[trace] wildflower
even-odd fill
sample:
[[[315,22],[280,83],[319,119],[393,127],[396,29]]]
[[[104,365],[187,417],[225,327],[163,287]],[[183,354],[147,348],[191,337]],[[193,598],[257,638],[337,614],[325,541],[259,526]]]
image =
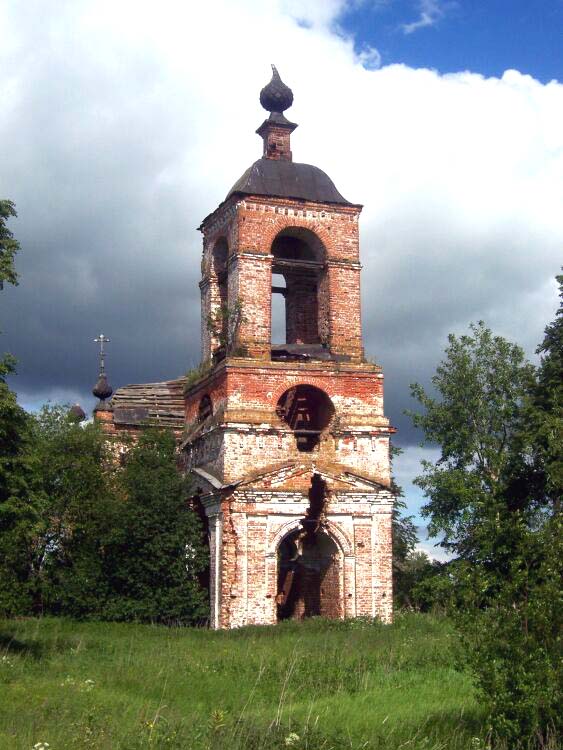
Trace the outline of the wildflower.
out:
[[[50,746],[48,742],[38,742],[33,746],[33,750],[49,750]]]
[[[1,659],[1,662],[3,666],[9,667],[13,667],[14,665],[13,661],[9,659],[8,655],[3,655]]]
[[[95,682],[91,679],[86,679],[83,684],[83,688],[85,691],[89,691],[93,689]]]
[[[284,744],[289,747],[292,746],[296,745],[300,740],[300,736],[294,732],[292,732],[284,739]]]

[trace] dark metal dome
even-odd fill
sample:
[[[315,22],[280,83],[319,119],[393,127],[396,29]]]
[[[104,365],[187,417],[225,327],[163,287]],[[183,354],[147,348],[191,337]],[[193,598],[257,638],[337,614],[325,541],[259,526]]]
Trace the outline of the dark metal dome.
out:
[[[109,398],[113,392],[112,388],[109,384],[105,373],[101,371],[99,378],[92,391],[93,395],[102,401],[103,401]]]
[[[293,92],[287,85],[283,83],[275,66],[272,65],[273,74],[271,80],[260,92],[260,103],[267,111],[272,112],[282,113],[292,105],[293,101]]]
[[[252,164],[233,186],[227,195],[227,199],[235,194],[248,195],[259,195],[308,200],[313,202],[352,205],[339,192],[332,181],[325,172],[315,166],[282,160],[276,160],[263,157]]]
[[[69,408],[69,416],[77,422],[81,422],[86,419],[86,415],[84,411],[78,403]]]

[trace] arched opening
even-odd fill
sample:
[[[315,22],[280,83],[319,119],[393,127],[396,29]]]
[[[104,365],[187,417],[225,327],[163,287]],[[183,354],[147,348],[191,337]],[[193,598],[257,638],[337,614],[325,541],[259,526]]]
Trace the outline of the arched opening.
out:
[[[272,263],[272,274],[281,276],[285,280],[283,285],[273,280],[272,293],[282,294],[285,310],[285,345],[297,346],[316,345],[321,343],[319,319],[319,290],[324,272],[325,250],[319,238],[312,231],[299,227],[288,227],[280,232],[275,238],[270,251],[274,257]],[[276,340],[273,335],[279,333],[273,326],[272,331],[272,342]]]
[[[212,402],[210,396],[205,394],[200,401],[198,411],[198,422],[200,423],[204,422],[207,418],[211,416],[213,412]]]
[[[215,333],[220,340],[220,345],[225,345],[227,334],[228,287],[227,278],[228,245],[226,238],[221,238],[214,244],[212,255],[212,266],[216,284],[217,296],[214,302],[212,315],[214,319],[209,322],[216,329]]]
[[[328,426],[334,415],[334,406],[326,393],[317,387],[310,385],[300,384],[285,391],[277,402],[276,414],[294,431],[298,451],[312,452],[319,443],[321,434]]]
[[[277,620],[290,619],[301,619],[313,616],[321,616],[334,619],[342,617],[341,564],[341,553],[336,543],[326,531],[320,529],[314,535],[310,535],[298,528],[285,537],[280,543],[277,554],[278,566]]]

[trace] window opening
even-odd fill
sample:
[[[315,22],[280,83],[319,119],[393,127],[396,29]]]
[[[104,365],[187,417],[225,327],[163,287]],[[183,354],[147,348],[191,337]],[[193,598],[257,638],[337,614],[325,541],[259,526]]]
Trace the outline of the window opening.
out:
[[[285,336],[283,340],[284,344],[298,346],[319,344],[319,313],[318,291],[321,276],[324,272],[324,248],[321,242],[313,232],[299,227],[291,227],[282,231],[273,242],[271,250],[273,256],[272,267],[273,278],[282,276],[284,280],[283,286],[276,282],[272,285],[272,292],[282,294],[285,304]],[[277,340],[278,331],[272,326],[272,342]]]
[[[198,422],[203,423],[208,417],[212,416],[213,411],[212,407],[212,403],[211,399],[209,395],[204,395],[201,400],[199,405],[198,416]]]
[[[271,327],[272,333],[271,337],[272,343],[286,343],[286,323],[285,296],[287,291],[285,279],[282,274],[272,274],[272,320]]]
[[[330,399],[321,389],[307,385],[299,385],[285,391],[279,399],[276,410],[277,415],[294,431],[297,450],[304,452],[311,452],[318,446],[322,432],[327,428],[334,414],[334,408]]]

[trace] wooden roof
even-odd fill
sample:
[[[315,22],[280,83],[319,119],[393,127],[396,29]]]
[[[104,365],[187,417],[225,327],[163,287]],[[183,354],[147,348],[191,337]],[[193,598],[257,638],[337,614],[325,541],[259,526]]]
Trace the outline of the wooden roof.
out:
[[[111,400],[113,412],[114,425],[144,425],[148,423],[182,430],[185,424],[184,395],[185,377],[173,380],[154,383],[128,385],[117,389]]]

